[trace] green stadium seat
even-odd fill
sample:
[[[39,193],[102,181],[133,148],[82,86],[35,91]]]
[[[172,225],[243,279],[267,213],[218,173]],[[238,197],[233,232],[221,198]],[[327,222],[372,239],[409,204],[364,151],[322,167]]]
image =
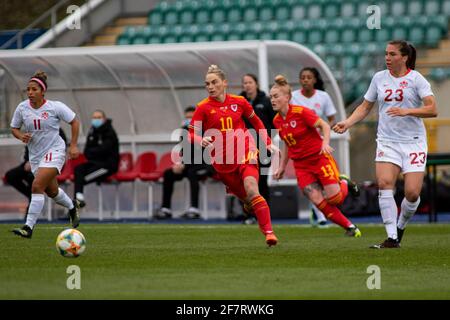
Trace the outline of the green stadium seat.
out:
[[[195,12],[195,23],[199,24],[203,24],[211,22],[210,21],[210,11],[205,9],[202,9]]]
[[[122,34],[123,35],[118,36],[116,42],[117,45],[127,45],[131,44],[130,40],[126,35]]]
[[[439,26],[442,32],[446,34],[448,31],[448,26],[449,28],[448,22],[449,18],[447,16],[443,15],[438,15],[431,18],[429,24],[432,25]]]
[[[280,21],[285,21],[291,19],[291,10],[288,6],[284,5],[282,5],[280,6],[275,8],[275,14],[274,12],[275,20]]]
[[[370,42],[374,40],[374,30],[372,29],[364,28],[360,28],[358,31],[357,40],[358,42],[365,43]]]
[[[318,43],[322,43],[323,41],[324,35],[324,31],[317,29],[312,29],[308,34],[307,42],[309,45],[313,45]]]
[[[422,0],[411,0],[413,1],[409,1],[407,5],[408,5],[408,9],[407,11],[409,16],[419,16],[423,14],[424,10],[424,4]]]
[[[357,56],[355,55],[347,55],[341,58],[341,60],[342,68],[347,71],[351,70],[356,68],[357,64]]]
[[[432,80],[439,82],[443,81],[448,78],[447,74],[447,71],[443,68],[432,68],[429,75]]]
[[[341,4],[340,17],[343,18],[349,17],[356,16],[356,4],[352,2],[345,2]]]
[[[342,44],[338,43],[339,44],[327,44],[326,46],[326,50],[327,54],[333,55],[335,56],[339,56],[343,55],[344,51],[344,47]]]
[[[325,35],[324,40],[325,43],[338,43],[340,40],[340,32],[338,29],[330,28],[329,30],[325,31]]]
[[[272,8],[272,6],[265,6],[259,9],[259,21],[270,21],[274,18],[274,14]]]
[[[241,8],[237,7],[234,7],[230,9],[227,14],[227,20],[229,23],[233,23],[240,22],[242,19]]]
[[[243,9],[243,16],[242,20],[246,22],[250,22],[257,21],[258,19],[258,10],[256,7],[252,6],[248,7]]]
[[[327,55],[325,58],[325,62],[330,69],[333,70],[337,70],[338,68],[337,57],[332,55]]]
[[[431,26],[426,30],[425,43],[426,45],[432,47],[437,47],[440,40],[443,35],[442,31],[439,27],[435,26]]]
[[[148,44],[155,44],[162,43],[162,38],[159,36],[155,34],[155,35],[150,36],[147,41]]]
[[[391,40],[391,28],[382,26],[382,28],[380,29],[374,29],[374,40],[377,42],[387,42]]]
[[[380,12],[382,21],[385,16],[389,14],[389,7],[387,1],[383,2],[377,1],[370,1],[364,0],[366,1],[359,1],[357,7],[357,15],[360,17],[368,17],[368,14],[367,10],[369,6],[374,5],[378,6],[380,8]],[[373,14],[373,10],[369,12],[371,13],[369,14]]]
[[[151,25],[160,25],[164,23],[164,17],[163,13],[158,10],[152,10],[149,14],[148,20],[148,24]]]
[[[214,23],[221,23],[226,22],[227,17],[226,15],[227,13],[225,9],[221,8],[219,10],[219,8],[217,9],[212,11],[211,16],[211,22]]]
[[[450,17],[450,0],[443,0],[441,9],[440,13],[446,15],[444,16]]]
[[[299,3],[298,3],[292,7],[291,15],[291,19],[296,20],[304,19],[306,16],[306,9],[304,5]]]
[[[308,19],[318,19],[322,17],[322,6],[320,3],[316,2],[311,4],[307,7],[307,15]]]
[[[211,37],[210,41],[226,41],[227,39],[226,35],[219,33],[217,33],[212,36]]]
[[[408,30],[406,27],[402,27],[398,26],[399,27],[395,27],[392,31],[392,38],[395,40],[404,40],[408,39]]]
[[[438,15],[440,12],[440,0],[427,0],[426,2],[425,0],[424,11],[425,15],[430,16]]]
[[[194,12],[190,10],[186,10],[182,12],[181,11],[179,19],[179,23],[185,25],[189,25],[193,23],[195,19]]]
[[[189,34],[183,33],[185,34],[183,34],[179,37],[178,42],[183,43],[190,42],[194,42],[193,36]]]
[[[346,29],[342,30],[341,37],[341,42],[344,43],[348,43],[355,42],[356,40],[356,29],[350,28],[344,28]]]
[[[392,2],[389,9],[389,14],[393,16],[398,17],[405,16],[407,13],[407,7],[406,9],[407,4],[406,1],[405,1],[399,0],[401,1],[392,1]]]
[[[274,33],[274,40],[284,40],[289,41],[292,37],[290,33],[290,32],[285,31],[281,30]]]
[[[307,41],[307,37],[308,35],[307,31],[303,30],[296,30],[291,33],[291,41],[299,43],[305,45]]]
[[[409,30],[409,36],[408,40],[413,43],[414,46],[420,46],[424,43],[425,39],[425,31],[422,27],[418,26],[419,27],[414,27]]]
[[[341,1],[335,0],[321,0],[322,8],[322,16],[326,18],[334,18],[339,16],[340,10]]]
[[[169,34],[165,36],[162,39],[162,43],[174,43],[179,42],[176,40],[178,40],[176,36],[171,34]]]
[[[169,25],[173,25],[178,24],[178,12],[175,10],[169,10],[165,15],[164,20],[164,24]]]

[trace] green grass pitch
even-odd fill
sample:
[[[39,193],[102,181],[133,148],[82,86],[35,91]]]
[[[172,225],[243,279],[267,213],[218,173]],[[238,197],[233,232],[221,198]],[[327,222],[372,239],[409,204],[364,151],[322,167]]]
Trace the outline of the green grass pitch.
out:
[[[450,299],[450,224],[432,225],[410,225],[406,231],[401,250],[375,250],[367,248],[372,244],[379,242],[385,238],[383,225],[359,225],[364,235],[358,239],[344,237],[342,228],[334,227],[327,229],[314,229],[308,226],[280,224],[273,226],[280,241],[277,247],[267,248],[257,226],[197,224],[188,225],[166,224],[82,224],[79,229],[87,238],[87,248],[83,256],[73,259],[61,257],[55,249],[55,237],[66,226],[57,224],[38,224],[32,239],[22,239],[9,232],[16,225],[0,224],[0,299],[269,299]],[[70,290],[66,288],[67,268],[72,264],[81,268],[81,290]],[[373,264],[380,268],[381,289],[368,290],[367,281],[370,276],[366,269]]]

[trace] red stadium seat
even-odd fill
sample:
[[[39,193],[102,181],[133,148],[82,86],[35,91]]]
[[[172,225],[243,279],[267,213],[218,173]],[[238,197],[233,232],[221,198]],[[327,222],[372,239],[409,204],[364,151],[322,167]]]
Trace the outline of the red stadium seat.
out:
[[[77,165],[81,164],[86,162],[87,160],[84,154],[80,154],[78,158],[76,159],[67,159],[65,164],[62,170],[60,175],[57,176],[57,182],[62,183],[75,180],[74,179],[74,170]]]
[[[148,215],[151,219],[153,215],[153,184],[159,181],[163,176],[165,170],[169,168],[173,165],[172,156],[171,152],[164,154],[157,165],[156,156],[155,152],[148,152],[140,155],[136,164],[137,169],[139,172],[139,180],[148,182]]]

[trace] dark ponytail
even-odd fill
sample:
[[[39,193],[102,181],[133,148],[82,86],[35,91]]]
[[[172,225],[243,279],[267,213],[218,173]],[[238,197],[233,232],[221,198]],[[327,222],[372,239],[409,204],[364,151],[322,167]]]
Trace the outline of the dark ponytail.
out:
[[[316,82],[314,85],[314,89],[319,90],[325,91],[324,84],[324,82],[319,72],[316,68],[312,67],[306,67],[302,69],[299,74],[299,78],[301,78],[302,73],[305,71],[310,71],[314,76],[316,80]]]
[[[408,58],[406,62],[406,67],[413,70],[415,69],[416,57],[416,51],[415,47],[411,44],[410,44],[403,40],[394,40],[389,42],[389,44],[398,46],[400,52],[402,56],[408,56]]]

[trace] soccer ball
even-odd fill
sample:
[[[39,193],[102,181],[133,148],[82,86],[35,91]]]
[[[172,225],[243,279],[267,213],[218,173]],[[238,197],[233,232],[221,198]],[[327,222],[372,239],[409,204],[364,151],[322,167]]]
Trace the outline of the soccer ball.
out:
[[[77,257],[82,254],[85,250],[86,246],[86,241],[84,235],[79,231],[75,229],[66,229],[59,234],[56,241],[56,246],[57,250],[62,256],[67,257]]]

